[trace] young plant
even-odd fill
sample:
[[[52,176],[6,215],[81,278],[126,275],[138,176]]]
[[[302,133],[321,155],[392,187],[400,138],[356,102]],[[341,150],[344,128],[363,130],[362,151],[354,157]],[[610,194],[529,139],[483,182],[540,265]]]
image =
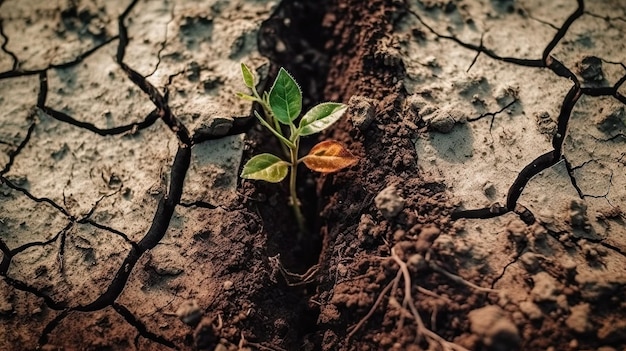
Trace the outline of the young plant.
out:
[[[241,177],[247,179],[263,180],[268,182],[277,183],[282,181],[289,174],[289,186],[290,196],[289,203],[293,209],[295,218],[301,232],[306,232],[305,220],[301,210],[301,204],[296,193],[297,168],[298,164],[303,163],[311,170],[324,173],[332,173],[353,165],[357,162],[357,158],[339,142],[330,140],[321,142],[314,146],[306,156],[299,157],[300,138],[318,133],[327,128],[342,117],[348,107],[344,104],[331,102],[320,103],[309,110],[296,122],[302,110],[302,93],[300,88],[293,78],[285,69],[281,68],[269,92],[263,92],[262,97],[256,90],[256,80],[252,71],[242,62],[241,67],[244,84],[251,89],[252,95],[237,93],[239,97],[250,101],[257,102],[263,107],[265,119],[255,110],[254,114],[261,124],[277,137],[285,154],[285,159],[269,153],[265,153],[254,156],[244,165]]]

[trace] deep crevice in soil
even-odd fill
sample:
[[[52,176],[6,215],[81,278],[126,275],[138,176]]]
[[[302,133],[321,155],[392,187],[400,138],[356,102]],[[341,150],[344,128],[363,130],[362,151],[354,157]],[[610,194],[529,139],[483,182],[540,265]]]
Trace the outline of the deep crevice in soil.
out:
[[[290,0],[282,1],[271,17],[262,23],[258,39],[259,51],[271,61],[268,80],[258,87],[259,92],[268,90],[279,69],[283,66],[301,86],[303,95],[303,113],[315,105],[326,100],[323,93],[328,71],[329,58],[324,52],[324,45],[328,39],[329,32],[321,26],[330,1],[312,2]],[[243,192],[248,198],[248,206],[251,211],[259,213],[268,237],[266,251],[268,257],[280,255],[280,262],[287,271],[301,275],[318,262],[323,238],[319,234],[318,214],[320,210],[315,185],[318,175],[301,166],[298,170],[298,191],[309,232],[305,235],[298,235],[298,229],[287,201],[289,196],[286,182],[273,184],[257,181],[242,181]],[[310,285],[291,286],[280,276],[276,276],[277,282],[259,291],[252,297],[266,313],[279,324],[269,329],[256,325],[251,328],[257,336],[268,341],[282,339],[281,343],[290,349],[299,347],[308,334],[315,332],[319,310],[307,302],[313,292]],[[264,152],[282,155],[282,151],[275,137],[258,124],[247,133],[247,143],[251,146],[244,154],[244,161],[257,154]],[[318,139],[313,136],[301,140],[301,155],[307,152]],[[281,305],[279,313],[275,305],[279,300]]]

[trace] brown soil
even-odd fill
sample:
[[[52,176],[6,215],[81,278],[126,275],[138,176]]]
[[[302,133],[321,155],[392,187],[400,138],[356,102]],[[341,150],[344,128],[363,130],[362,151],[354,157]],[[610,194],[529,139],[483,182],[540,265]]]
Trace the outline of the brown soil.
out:
[[[351,0],[259,2],[237,1],[237,5],[211,0],[203,8],[134,1],[123,5],[40,6],[38,12],[0,1],[2,35],[0,104],[9,112],[1,115],[0,150],[0,350],[626,350],[626,222],[625,154],[626,128],[624,43],[618,40],[626,25],[626,7],[618,1],[601,4],[561,4],[549,10],[534,2]],[[325,100],[349,103],[349,113],[322,137],[342,141],[360,159],[358,164],[335,175],[300,173],[300,191],[311,234],[298,237],[284,186],[236,179],[240,162],[260,152],[280,152],[275,140],[246,114],[247,107],[231,97],[240,88],[229,72],[241,61],[251,61],[263,78],[272,78],[281,65],[287,68],[303,86],[305,108]],[[25,18],[44,29],[59,20],[51,49],[13,45],[33,30],[22,23]],[[514,43],[482,28],[510,24],[511,34],[531,37]],[[65,52],[62,44],[78,38],[80,43]],[[223,31],[226,41],[210,46]],[[145,29],[157,21],[161,32]],[[98,84],[82,84],[96,74]],[[206,117],[199,101],[208,104]]]

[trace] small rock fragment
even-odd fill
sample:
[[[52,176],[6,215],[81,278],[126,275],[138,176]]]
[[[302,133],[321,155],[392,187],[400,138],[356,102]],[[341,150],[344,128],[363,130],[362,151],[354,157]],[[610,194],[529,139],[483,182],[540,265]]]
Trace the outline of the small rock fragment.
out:
[[[602,61],[600,58],[593,56],[585,56],[577,66],[579,72],[582,78],[586,81],[594,82],[603,81],[604,77],[602,69]]]
[[[531,226],[532,237],[533,237],[535,241],[541,241],[545,240],[548,234],[548,230],[542,225],[538,223],[536,223]]]
[[[608,113],[604,112],[599,115],[597,115],[594,121],[596,128],[602,132],[611,136],[616,135],[621,132],[622,134],[626,129],[626,111],[623,106],[619,106],[621,107],[611,109]]]
[[[571,329],[579,333],[584,333],[591,330],[592,327],[589,321],[590,306],[587,302],[571,307],[571,312],[570,316],[566,320],[566,325]]]
[[[587,228],[589,225],[586,210],[587,212],[587,207],[586,203],[582,200],[578,199],[574,199],[570,202],[569,209],[570,223],[572,227],[577,228]]]
[[[536,122],[540,133],[545,134],[549,136],[553,136],[557,130],[557,123],[550,117],[549,112],[543,111],[536,114],[535,115]]]
[[[555,279],[546,272],[540,272],[532,276],[534,284],[531,294],[533,301],[538,302],[552,301],[556,301],[557,283]]]
[[[409,257],[407,264],[408,268],[412,270],[413,272],[417,272],[421,271],[427,267],[427,264],[423,255],[419,254],[414,254]]]
[[[234,284],[231,280],[225,280],[223,284],[223,288],[226,290],[231,290]]]
[[[538,305],[537,305],[531,301],[522,301],[519,306],[521,311],[531,320],[536,321],[534,320],[539,320],[543,318],[543,314],[541,310]]]
[[[534,253],[530,252],[525,252],[520,258],[520,260],[524,267],[530,272],[536,272],[539,267],[539,258],[540,256]]]
[[[505,351],[518,350],[520,346],[520,337],[516,326],[507,316],[504,310],[498,306],[490,305],[469,312],[468,316],[472,332],[481,338],[482,342],[489,350],[500,351]]]
[[[453,118],[446,114],[438,114],[430,120],[430,126],[432,129],[442,133],[450,133],[453,128],[455,123]]]
[[[194,82],[199,80],[201,68],[197,61],[191,61],[188,65],[185,72],[188,80]]]
[[[194,332],[193,336],[195,347],[202,350],[215,349],[218,344],[219,338],[219,331],[216,326],[216,322],[214,318],[204,317],[197,326]]]
[[[362,131],[367,129],[375,118],[375,114],[376,100],[361,96],[356,95],[351,97],[348,103],[348,113],[354,126]]]
[[[508,223],[506,228],[509,238],[518,243],[526,241],[526,233],[527,225],[520,219],[517,218],[512,220]]]
[[[357,234],[359,241],[363,243],[370,242],[374,239],[381,235],[380,230],[377,230],[376,224],[373,219],[371,215],[367,214],[363,214],[360,219],[359,224],[357,228]]]
[[[560,261],[561,267],[569,273],[572,273],[576,271],[577,263],[572,259],[568,257],[566,257]]]
[[[159,255],[156,259],[152,257],[147,266],[151,268],[159,275],[166,276],[175,276],[181,274],[184,270],[180,260],[177,258],[180,258],[180,255],[167,256],[165,255]]]
[[[441,234],[434,240],[433,244],[433,248],[440,254],[444,256],[453,256],[455,252],[455,241],[453,237],[447,234]]]
[[[2,299],[1,301],[0,299],[0,315],[9,315],[13,313],[13,305],[9,302],[6,300]]]
[[[406,201],[398,193],[398,191],[395,186],[391,185],[382,190],[375,198],[375,204],[377,208],[381,211],[384,217],[391,219],[397,215],[404,207]]]
[[[494,198],[496,194],[496,190],[495,186],[492,182],[488,181],[483,186],[483,192],[486,196],[487,198],[492,199]]]
[[[436,111],[433,117],[429,119],[429,125],[431,129],[445,134],[451,132],[456,122],[457,123],[465,123],[467,119],[466,115],[462,111],[458,109],[454,109],[444,108]]]
[[[176,315],[186,324],[192,326],[196,325],[199,322],[202,315],[202,311],[198,305],[196,300],[187,300],[182,303],[177,310]]]

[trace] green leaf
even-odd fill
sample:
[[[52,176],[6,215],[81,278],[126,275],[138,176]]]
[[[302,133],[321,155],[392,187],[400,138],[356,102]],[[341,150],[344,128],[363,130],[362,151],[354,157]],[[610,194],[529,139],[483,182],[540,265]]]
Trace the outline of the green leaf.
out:
[[[303,117],[300,123],[300,135],[304,136],[317,133],[327,128],[341,118],[347,109],[347,105],[339,103],[328,102],[317,105],[310,109]]]
[[[259,100],[256,97],[246,94],[238,92],[237,91],[236,96],[244,100],[252,101],[255,102]]]
[[[253,89],[254,87],[254,75],[251,71],[248,66],[243,63],[241,63],[241,69],[244,82],[245,85],[249,88]]]
[[[287,176],[289,163],[269,153],[263,153],[265,154],[260,154],[253,157],[245,164],[240,177],[247,179],[263,180],[268,182],[275,183],[282,181]]]
[[[278,121],[287,125],[292,123],[300,114],[302,107],[302,93],[300,88],[291,75],[282,67],[269,93],[269,103],[273,113]]]

